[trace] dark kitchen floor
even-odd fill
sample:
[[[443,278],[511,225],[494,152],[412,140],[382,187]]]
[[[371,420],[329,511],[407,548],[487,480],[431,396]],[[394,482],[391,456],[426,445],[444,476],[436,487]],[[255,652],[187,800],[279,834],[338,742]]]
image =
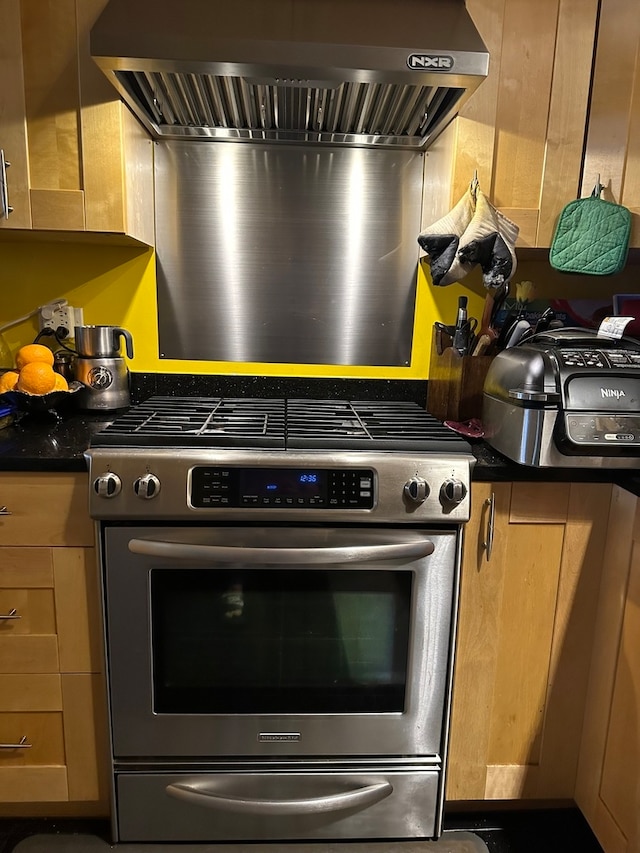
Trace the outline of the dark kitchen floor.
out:
[[[595,839],[584,819],[577,809],[546,809],[542,810],[481,812],[475,813],[452,813],[445,821],[445,829],[464,829],[475,833],[484,841],[490,853],[570,853],[575,850],[581,853],[602,853],[602,849]],[[44,819],[13,819],[1,818],[0,823],[0,853],[11,853],[19,842],[30,835],[74,833],[93,834],[107,841],[111,840],[108,822],[92,820]],[[295,843],[291,852],[295,853]]]

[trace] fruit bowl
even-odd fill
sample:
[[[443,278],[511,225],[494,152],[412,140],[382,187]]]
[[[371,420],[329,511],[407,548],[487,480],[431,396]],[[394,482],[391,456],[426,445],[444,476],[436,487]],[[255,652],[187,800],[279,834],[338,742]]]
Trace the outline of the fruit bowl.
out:
[[[0,394],[0,402],[11,404],[19,412],[33,414],[56,412],[64,408],[72,402],[74,395],[84,386],[79,382],[71,382],[68,390],[53,391],[43,395],[38,395],[16,390],[6,391]]]

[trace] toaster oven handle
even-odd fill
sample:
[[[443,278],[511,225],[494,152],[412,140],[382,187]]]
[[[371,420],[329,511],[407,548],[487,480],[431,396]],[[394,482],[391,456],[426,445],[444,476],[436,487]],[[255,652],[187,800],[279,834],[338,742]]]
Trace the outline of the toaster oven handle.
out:
[[[178,782],[167,785],[166,790],[167,795],[198,805],[220,811],[259,815],[281,816],[314,814],[330,812],[373,805],[391,794],[393,790],[391,783],[385,780],[349,790],[323,796],[295,799],[255,799],[229,794],[222,794],[214,787],[210,779],[185,782]]]
[[[146,556],[173,559],[186,559],[206,562],[227,563],[239,563],[255,565],[287,565],[303,563],[310,565],[338,565],[396,560],[411,561],[423,558],[432,554],[435,547],[431,540],[424,540],[376,545],[308,548],[282,548],[264,547],[260,548],[180,543],[153,540],[131,539],[128,546],[130,552]]]
[[[536,391],[531,389],[519,388],[509,389],[508,393],[510,398],[526,402],[558,403],[560,400],[560,394],[556,392],[552,392]]]

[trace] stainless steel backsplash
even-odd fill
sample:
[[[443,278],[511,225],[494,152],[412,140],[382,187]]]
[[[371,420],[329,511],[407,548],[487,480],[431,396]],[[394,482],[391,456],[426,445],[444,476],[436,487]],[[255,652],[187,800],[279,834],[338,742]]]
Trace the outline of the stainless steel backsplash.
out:
[[[407,151],[289,146],[247,143],[163,141],[156,144],[156,219],[159,344],[161,358],[242,362],[382,366],[410,365],[414,318],[424,154]]]

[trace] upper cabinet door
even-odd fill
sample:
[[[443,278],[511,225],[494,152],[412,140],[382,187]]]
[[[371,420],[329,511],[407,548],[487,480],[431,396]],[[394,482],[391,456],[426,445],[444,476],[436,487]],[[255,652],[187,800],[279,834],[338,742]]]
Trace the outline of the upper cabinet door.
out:
[[[447,131],[449,144],[453,145],[451,202],[460,198],[476,170],[482,188],[499,208],[520,227],[518,247],[550,247],[557,218],[564,205],[579,195],[582,176],[582,165],[599,0],[541,0],[537,4],[526,0],[467,0],[467,7],[490,52],[490,75],[463,107],[460,116]],[[446,169],[447,158],[441,158]]]
[[[602,6],[601,11],[586,143],[582,195],[589,195],[599,175],[604,188],[603,198],[625,205],[633,212],[631,246],[640,248],[640,14],[637,0],[608,0]]]
[[[31,228],[26,121],[21,44],[20,0],[0,0],[0,121],[0,149],[9,164],[6,171],[6,187],[8,202],[0,202],[0,228]],[[4,209],[7,204],[13,209],[11,213]]]
[[[97,232],[126,235],[149,245],[153,244],[153,148],[151,140],[123,106],[89,55],[89,31],[107,0],[0,0],[0,71],[0,148],[11,165],[7,172],[7,185],[12,214],[0,220],[0,228],[32,229],[36,231]]]

